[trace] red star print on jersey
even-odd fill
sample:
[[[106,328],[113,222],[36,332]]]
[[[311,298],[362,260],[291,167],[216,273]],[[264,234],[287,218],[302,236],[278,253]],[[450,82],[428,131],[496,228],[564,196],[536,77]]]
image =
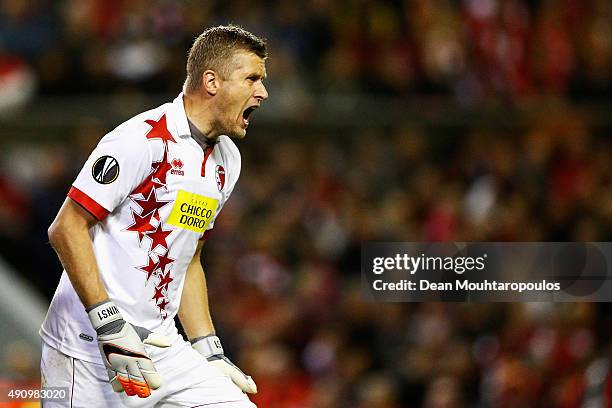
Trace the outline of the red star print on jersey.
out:
[[[159,245],[168,250],[168,245],[165,239],[172,233],[173,229],[168,230],[164,230],[162,223],[159,223],[157,227],[151,232],[145,232],[146,236],[150,238],[152,242],[151,250],[153,250]]]
[[[157,287],[161,287],[166,289],[167,291],[168,286],[174,279],[170,276],[170,272],[165,273],[167,274],[160,274],[160,280],[158,283]]]
[[[171,201],[158,200],[156,190],[155,188],[151,188],[147,197],[143,193],[143,198],[135,197],[133,195],[129,197],[139,205],[142,209],[142,214],[148,214],[154,211],[154,217],[158,220],[160,220],[159,214],[159,210]]]
[[[154,262],[151,256],[149,254],[148,261],[148,265],[139,267],[136,268],[146,273],[146,281],[147,283],[150,278],[150,277],[155,275],[155,272],[159,270],[159,262]]]
[[[151,176],[151,180],[155,183],[161,186],[165,186],[167,182],[166,183],[167,173],[172,169],[171,164],[167,161],[168,154],[167,147],[164,151],[164,155],[161,161],[154,163],[154,168],[153,166],[154,171]]]
[[[164,293],[164,290],[167,294],[169,284],[174,280],[170,275],[170,272],[160,275],[160,280],[157,285],[155,289],[155,293],[153,297],[159,309],[163,319],[167,318],[167,313],[165,309],[169,303],[167,297]],[[161,302],[158,301],[161,299]]]
[[[172,233],[173,229],[164,229],[159,210],[170,202],[158,199],[157,189],[161,187],[167,188],[167,174],[173,167],[168,161],[168,143],[177,143],[167,128],[166,114],[163,114],[158,121],[150,120],[145,121],[151,128],[146,135],[148,140],[160,139],[164,147],[164,154],[160,161],[152,163],[150,173],[132,193],[129,198],[141,209],[142,216],[131,209],[134,223],[125,230],[139,233],[138,237],[140,245],[145,235],[151,239],[152,243],[148,253],[148,264],[136,268],[146,274],[145,286],[151,277],[158,277],[159,281],[155,288],[155,292],[152,298],[159,309],[161,316],[164,320],[167,316],[166,308],[169,303],[166,295],[169,285],[173,280],[169,270],[175,259],[169,256],[167,237]],[[165,249],[164,255],[152,256],[151,252],[159,246]],[[152,225],[152,219],[158,220],[157,227]]]
[[[166,267],[172,264],[175,260],[169,256],[169,255],[167,251],[163,256],[160,255],[158,259],[158,267],[160,270],[162,274],[166,272]]]
[[[132,198],[140,193],[144,197],[150,198],[150,195],[156,184],[161,186],[165,186],[166,182],[166,173],[171,169],[171,165],[167,161],[167,149],[164,149],[164,155],[161,161],[155,162],[152,163],[151,173],[147,177],[131,194],[130,197]]]
[[[156,287],[155,290],[155,292],[152,298],[155,302],[156,305],[160,303],[160,300],[164,300],[165,298],[165,294],[163,293],[164,289],[164,287]]]
[[[167,142],[171,142],[176,143],[173,137],[167,128],[166,118],[165,113],[158,121],[150,120],[144,121],[153,128],[146,134],[147,139],[161,139],[164,144],[167,144]]]
[[[139,244],[143,244],[142,243],[144,236],[156,230],[151,224],[153,213],[149,213],[143,216],[140,215],[131,208],[132,217],[134,221],[131,225],[126,228],[124,231],[137,232],[138,236]]]
[[[162,318],[165,319],[166,319],[167,315],[167,313],[165,309],[169,302],[164,298],[160,304],[158,306],[159,310],[160,308],[160,313],[162,313]]]

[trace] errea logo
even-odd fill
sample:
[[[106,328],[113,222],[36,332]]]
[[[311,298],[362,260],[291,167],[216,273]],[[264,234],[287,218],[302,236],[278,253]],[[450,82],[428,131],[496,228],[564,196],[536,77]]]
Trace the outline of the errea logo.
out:
[[[184,165],[181,159],[177,158],[176,158],[171,161],[172,170],[171,168],[171,174],[176,175],[184,176],[184,172],[182,169]]]

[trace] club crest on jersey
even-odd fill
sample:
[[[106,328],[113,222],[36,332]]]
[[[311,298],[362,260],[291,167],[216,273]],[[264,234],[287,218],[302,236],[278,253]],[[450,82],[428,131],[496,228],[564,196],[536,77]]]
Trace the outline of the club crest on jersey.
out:
[[[225,182],[225,170],[223,166],[217,164],[216,169],[216,180],[218,189],[220,192],[224,188]]]
[[[172,170],[171,168],[171,174],[176,175],[184,176],[185,173],[182,169],[184,165],[181,159],[177,158],[176,158],[171,161]]]
[[[92,176],[97,183],[104,184],[109,184],[115,181],[118,177],[120,168],[118,162],[115,158],[111,156],[106,155],[97,159],[94,163],[92,167]]]

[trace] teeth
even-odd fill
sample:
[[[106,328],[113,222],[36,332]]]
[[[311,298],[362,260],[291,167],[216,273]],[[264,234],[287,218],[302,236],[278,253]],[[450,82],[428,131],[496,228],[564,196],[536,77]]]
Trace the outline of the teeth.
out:
[[[247,127],[249,123],[249,118],[251,113],[258,107],[256,106],[252,106],[250,107],[249,107],[243,111],[243,122]]]

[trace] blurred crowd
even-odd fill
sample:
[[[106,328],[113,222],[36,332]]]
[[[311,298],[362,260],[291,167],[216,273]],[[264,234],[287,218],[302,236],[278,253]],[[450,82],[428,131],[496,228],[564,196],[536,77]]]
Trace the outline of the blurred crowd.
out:
[[[276,2],[267,0],[207,1],[185,0],[5,0],[0,3],[0,78],[23,90],[10,95],[21,99],[25,93],[60,94],[107,92],[176,92],[184,78],[184,58],[191,43],[204,27],[232,21],[269,39],[271,50],[269,64],[270,84],[296,93],[311,91],[365,92],[386,95],[431,94],[451,94],[460,104],[473,105],[493,100],[522,103],[537,95],[566,95],[591,99],[606,96],[612,88],[612,4],[607,0],[528,1],[524,0],[389,0],[308,0]]]
[[[359,284],[360,243],[366,240],[405,241],[570,241],[609,241],[612,236],[611,145],[603,138],[595,138],[585,122],[569,113],[553,119],[540,118],[526,129],[496,130],[495,136],[471,126],[452,139],[434,138],[431,131],[405,126],[392,130],[366,130],[344,141],[313,134],[304,141],[268,136],[244,141],[244,176],[210,240],[205,259],[211,278],[211,294],[225,300],[213,306],[244,367],[257,374],[262,393],[254,398],[264,407],[368,408],[541,407],[604,407],[602,396],[612,352],[612,322],[608,305],[582,304],[469,304],[382,305],[363,302]]]
[[[380,304],[364,302],[360,290],[360,244],[365,241],[612,241],[612,186],[610,124],[599,124],[569,104],[558,112],[533,114],[527,122],[508,125],[466,123],[443,127],[405,122],[383,127],[333,129],[305,124],[299,132],[254,122],[247,138],[239,143],[243,159],[242,177],[205,247],[204,261],[215,323],[229,355],[258,382],[260,393],[252,398],[262,408],[444,408],[492,407],[595,408],[611,406],[612,308],[607,304],[501,304]],[[186,50],[205,26],[235,21],[270,41],[269,86],[293,95],[335,91],[389,96],[442,95],[460,106],[471,107],[494,101],[529,106],[530,97],[545,95],[568,101],[610,102],[612,93],[612,3],[606,0],[524,1],[520,0],[310,1],[275,3],[271,1],[7,0],[0,2],[0,114],[5,106],[24,104],[35,95],[161,93],[175,95],[183,82]],[[48,243],[46,230],[90,151],[110,127],[97,119],[78,118],[60,140],[3,142],[0,154],[0,253],[50,299],[62,269]]]

